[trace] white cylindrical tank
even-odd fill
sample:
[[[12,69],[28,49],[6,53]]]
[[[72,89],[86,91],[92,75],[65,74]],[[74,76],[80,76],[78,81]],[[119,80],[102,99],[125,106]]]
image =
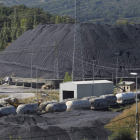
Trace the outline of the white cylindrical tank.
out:
[[[37,112],[38,110],[38,103],[32,103],[30,104],[22,104],[18,106],[16,112],[19,114],[23,114]]]
[[[102,98],[107,100],[108,107],[109,106],[116,105],[117,103],[117,97],[113,94],[109,94],[107,95],[102,95],[98,98]]]
[[[50,113],[55,112],[61,112],[66,111],[67,107],[65,103],[65,102],[60,103],[62,102],[58,103],[48,104],[45,109],[47,113],[48,112],[52,112]]]
[[[132,92],[128,93],[120,93],[116,94],[118,104],[119,103],[130,103],[135,101],[135,94]]]
[[[0,110],[0,116],[10,115],[11,114],[15,114],[16,112],[16,111],[15,107],[11,106],[9,107],[1,107]]]
[[[140,101],[140,91],[137,91],[137,99],[139,99]],[[135,95],[136,97],[136,92]]]
[[[69,99],[65,99],[62,101],[66,103],[68,101],[74,101],[79,99],[73,98],[67,98]]]
[[[91,105],[91,109],[104,109],[108,108],[107,101],[106,99],[102,98],[92,98],[89,100]]]
[[[53,100],[54,101],[50,101],[44,102],[39,105],[39,109],[41,110],[45,110],[45,109],[48,104],[57,103],[57,101]]]
[[[83,97],[82,100],[90,100],[92,98],[96,98],[96,96],[89,96],[87,97]]]
[[[66,102],[67,110],[67,111],[77,109],[90,109],[91,106],[89,100],[76,100],[74,101],[68,101]]]

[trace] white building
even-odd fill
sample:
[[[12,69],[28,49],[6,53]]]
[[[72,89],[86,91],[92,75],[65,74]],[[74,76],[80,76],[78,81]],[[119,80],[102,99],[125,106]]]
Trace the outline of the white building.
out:
[[[95,80],[93,84],[93,81],[79,81],[69,82],[61,83],[60,86],[60,101],[63,101],[63,99],[74,98],[80,99],[80,98],[84,97],[93,96],[97,96],[97,97],[101,95],[112,94],[113,94],[114,91],[113,86],[114,86],[113,82],[105,80]]]

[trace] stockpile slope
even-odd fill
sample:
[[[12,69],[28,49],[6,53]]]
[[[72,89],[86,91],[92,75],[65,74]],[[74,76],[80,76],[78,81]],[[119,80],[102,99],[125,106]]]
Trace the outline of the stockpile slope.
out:
[[[19,115],[18,114],[6,116],[0,118],[0,139],[9,139],[9,136],[12,136],[13,139],[19,139],[19,137],[26,140],[30,139],[35,140],[45,139],[50,140],[59,140],[57,139],[66,140],[72,140],[70,139],[76,140],[87,139],[91,140],[95,139],[106,140],[108,139],[108,137],[111,133],[110,131],[104,128],[104,125],[110,122],[110,118],[111,119],[121,114],[118,112],[102,111],[80,110],[75,110],[75,111],[48,113],[40,115],[35,115],[31,114]]]
[[[140,39],[140,25],[128,25],[124,26],[120,25],[112,26],[114,25],[99,25],[93,24],[86,23],[82,24],[77,24],[75,33],[75,24],[40,25],[33,29],[26,32],[15,41],[0,54],[0,77],[7,76],[30,77],[31,73],[31,59],[32,61],[33,73],[33,77],[35,77],[35,66],[38,70],[38,77],[40,77],[52,79],[56,77],[56,71],[60,72],[59,73],[59,78],[63,78],[66,71],[69,71],[71,74],[72,68],[73,58],[73,54],[75,54],[74,65],[74,77],[77,78],[81,77],[83,71],[86,78],[92,78],[92,60],[96,60],[95,63],[95,71],[97,77],[111,77],[112,73],[115,73],[116,64],[116,57],[115,53],[119,53],[118,59],[119,63],[119,76],[125,76],[129,75],[129,72],[135,68],[138,68],[140,63],[139,49]],[[75,46],[74,53],[73,52],[74,45]],[[74,33],[76,38],[74,40]]]

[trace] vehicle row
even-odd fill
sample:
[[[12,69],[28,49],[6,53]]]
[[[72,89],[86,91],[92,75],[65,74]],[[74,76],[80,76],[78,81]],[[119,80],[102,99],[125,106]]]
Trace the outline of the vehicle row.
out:
[[[136,93],[131,92],[129,93],[119,93],[115,95],[111,94],[105,95],[103,95],[99,97],[94,96],[86,97],[85,97],[81,99],[67,99],[62,102],[55,101],[49,101],[43,102],[40,104],[36,103],[26,104],[22,104],[20,105],[16,108],[12,106],[10,107],[1,107],[0,110],[0,116],[3,116],[17,113],[18,114],[22,114],[38,112],[38,111],[45,112],[58,112],[69,111],[77,109],[96,109],[94,110],[106,109],[110,106],[114,106],[118,104],[125,104],[135,102],[136,94]],[[137,93],[137,96],[139,100],[140,98],[140,92]]]

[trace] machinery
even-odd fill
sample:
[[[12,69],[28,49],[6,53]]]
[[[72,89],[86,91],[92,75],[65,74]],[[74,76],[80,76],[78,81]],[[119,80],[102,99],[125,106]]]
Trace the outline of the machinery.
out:
[[[12,105],[13,106],[16,108],[20,105],[19,100],[18,98],[7,98],[9,99],[5,99],[6,103],[6,106]]]

